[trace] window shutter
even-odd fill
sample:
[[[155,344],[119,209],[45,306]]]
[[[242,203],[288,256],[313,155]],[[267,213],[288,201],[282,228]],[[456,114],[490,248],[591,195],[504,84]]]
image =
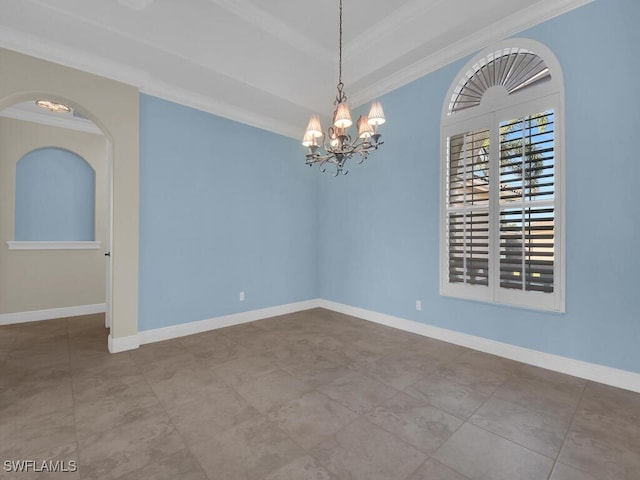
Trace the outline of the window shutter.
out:
[[[442,106],[441,131],[440,294],[450,297],[563,312],[565,307],[565,242],[563,98],[564,91],[561,68],[555,56],[543,45],[530,39],[508,39],[484,50],[466,63],[450,86]]]
[[[548,111],[500,123],[500,217],[499,221],[500,237],[500,287],[529,291],[554,292],[555,212],[554,208],[555,192],[554,111]]]
[[[490,53],[482,58],[478,59],[473,68],[463,76],[456,87],[449,106],[449,114],[450,114],[480,105],[484,92],[494,86],[503,86],[509,95],[535,85],[550,78],[549,69],[544,61],[534,53],[522,48],[507,48]]]
[[[451,136],[448,140],[447,221],[449,282],[476,285],[488,285],[489,279],[489,129],[483,129]]]

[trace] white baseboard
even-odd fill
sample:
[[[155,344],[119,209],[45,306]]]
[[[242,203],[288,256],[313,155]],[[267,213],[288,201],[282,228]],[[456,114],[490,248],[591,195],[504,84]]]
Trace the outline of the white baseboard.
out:
[[[389,315],[322,299],[315,299],[306,301],[244,312],[140,332],[136,335],[113,339],[109,335],[109,351],[115,353],[138,348],[139,345],[162,341],[272,317],[320,307],[413,333],[440,340],[528,364],[597,382],[633,391],[640,392],[640,373],[613,368],[508,344]]]
[[[118,353],[130,350],[136,349],[140,346],[139,339],[139,335],[134,335],[125,337],[113,338],[109,333],[108,340],[108,349],[110,353]]]
[[[41,310],[21,312],[0,314],[0,325],[5,325],[22,323],[36,321],[47,320],[100,313],[106,312],[106,303],[97,304],[57,308]]]
[[[232,314],[188,323],[174,325],[162,328],[139,332],[138,336],[141,344],[145,344],[177,338],[198,333],[254,321],[272,317],[320,307],[320,299],[314,299],[305,301]]]
[[[521,347],[454,331],[364,309],[326,300],[320,299],[317,306],[402,330],[440,340],[509,359],[570,375],[640,393],[640,373],[613,368]]]

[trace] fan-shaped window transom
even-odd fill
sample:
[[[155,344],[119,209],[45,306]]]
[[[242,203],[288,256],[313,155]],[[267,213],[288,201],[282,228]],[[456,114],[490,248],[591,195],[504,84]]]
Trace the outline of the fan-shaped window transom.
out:
[[[549,68],[540,56],[524,48],[503,48],[481,58],[463,75],[453,93],[449,107],[449,114],[479,105],[485,92],[493,86],[503,86],[509,95],[549,79],[551,75]]]

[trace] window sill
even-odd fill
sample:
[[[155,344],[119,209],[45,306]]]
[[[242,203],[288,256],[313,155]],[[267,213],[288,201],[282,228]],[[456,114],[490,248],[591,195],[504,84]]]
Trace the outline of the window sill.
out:
[[[463,293],[462,289],[453,289],[449,286],[440,289],[440,295],[448,298],[481,303],[488,305],[529,310],[554,314],[565,314],[565,308],[564,299],[561,297],[559,292],[553,293],[544,293],[531,291],[523,292],[500,292],[497,297],[493,297],[487,292],[481,292],[477,286],[471,287],[468,291]]]
[[[7,241],[8,249],[11,250],[86,250],[99,249],[101,245],[101,241]]]

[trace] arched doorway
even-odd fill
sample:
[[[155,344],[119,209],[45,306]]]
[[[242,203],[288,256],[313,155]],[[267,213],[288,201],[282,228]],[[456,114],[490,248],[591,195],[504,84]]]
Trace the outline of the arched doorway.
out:
[[[109,169],[111,173],[111,245],[112,287],[110,304],[112,319],[109,341],[109,350],[115,352],[138,347],[138,213],[139,207],[138,110],[139,94],[137,88],[107,79],[0,48],[0,71],[3,81],[0,85],[0,110],[18,102],[44,96],[56,102],[65,103],[80,110],[98,126],[108,140],[107,157],[113,161]]]
[[[112,151],[110,139],[85,115],[80,107],[71,107],[69,101],[55,104],[66,111],[38,108],[36,97],[12,105],[0,111],[0,180],[2,184],[3,200],[0,206],[0,235],[6,243],[0,251],[0,306],[0,323],[15,323],[90,314],[105,311],[106,326],[111,325],[111,260],[103,255],[111,250],[111,205]]]

